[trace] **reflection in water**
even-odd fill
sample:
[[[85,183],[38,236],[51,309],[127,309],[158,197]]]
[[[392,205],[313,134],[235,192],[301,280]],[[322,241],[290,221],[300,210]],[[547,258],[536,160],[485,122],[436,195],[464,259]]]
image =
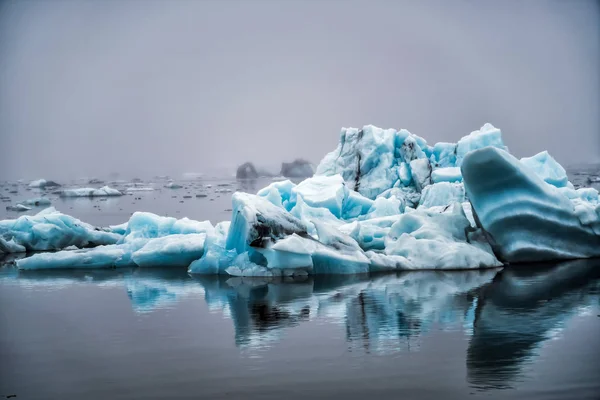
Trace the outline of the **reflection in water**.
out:
[[[599,301],[600,260],[582,260],[541,267],[517,266],[500,270],[449,272],[420,271],[392,275],[288,278],[279,279],[197,276],[191,277],[182,269],[156,269],[56,271],[18,271],[11,267],[0,268],[0,284],[17,284],[27,287],[39,287],[56,290],[70,284],[90,284],[99,287],[124,287],[135,311],[141,313],[175,306],[180,301],[190,296],[203,297],[209,309],[230,319],[234,326],[236,345],[241,348],[254,349],[274,346],[284,332],[308,321],[324,321],[342,326],[350,349],[382,354],[419,349],[419,340],[432,331],[457,331],[470,337],[466,356],[467,378],[471,385],[481,388],[508,388],[517,378],[523,366],[534,357],[541,344],[556,333],[569,317]]]
[[[504,387],[517,378],[522,366],[534,356],[541,343],[555,335],[563,326],[566,320],[595,302],[597,305],[599,294],[600,260],[579,260],[562,263],[551,267],[527,267],[517,266],[503,270],[497,275],[492,283],[483,288],[477,306],[473,332],[467,355],[468,380],[474,385],[481,387]]]

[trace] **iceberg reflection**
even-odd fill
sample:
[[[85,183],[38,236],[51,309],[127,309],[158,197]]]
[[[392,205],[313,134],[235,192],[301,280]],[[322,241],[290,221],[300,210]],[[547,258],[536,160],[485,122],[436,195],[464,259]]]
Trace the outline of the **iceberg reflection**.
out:
[[[553,337],[564,325],[568,318],[577,314],[590,305],[598,302],[599,296],[600,260],[595,259],[564,262],[550,267],[530,266],[516,266],[505,269],[496,276],[492,283],[483,288],[477,305],[472,335],[467,353],[468,380],[473,385],[482,388],[496,388],[509,387],[510,383],[518,378],[521,368],[535,356],[540,345],[545,341]]]
[[[418,350],[424,337],[434,332],[453,332],[469,339],[465,357],[468,383],[480,389],[510,387],[521,375],[523,367],[535,357],[543,343],[556,335],[569,319],[592,306],[597,307],[600,296],[600,260],[579,260],[544,266],[516,266],[498,270],[477,270],[448,272],[420,271],[397,274],[276,278],[252,278],[188,275],[185,269],[50,270],[20,271],[11,266],[0,267],[0,285],[18,285],[27,289],[60,290],[66,286],[77,284],[125,290],[133,310],[140,314],[173,307],[185,299],[196,302],[203,298],[210,312],[219,314],[233,322],[235,345],[242,349],[259,349],[275,346],[287,331],[309,322],[327,323],[337,325],[350,349],[381,354]],[[174,318],[191,318],[176,313]]]

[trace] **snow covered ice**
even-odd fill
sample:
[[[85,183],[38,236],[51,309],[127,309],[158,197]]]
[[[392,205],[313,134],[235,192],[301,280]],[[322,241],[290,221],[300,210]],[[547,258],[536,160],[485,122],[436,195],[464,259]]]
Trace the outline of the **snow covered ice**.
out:
[[[232,195],[232,218],[214,225],[210,223],[137,212],[127,222],[105,228],[96,228],[51,209],[38,214],[0,222],[0,252],[66,250],[38,255],[16,261],[20,269],[69,268],[183,266],[192,274],[227,274],[239,277],[256,276],[266,277],[314,274],[357,274],[386,270],[447,269],[473,269],[498,267],[506,263],[600,256],[600,203],[598,193],[594,188],[574,188],[562,166],[545,151],[519,160],[510,155],[502,140],[502,132],[489,123],[454,143],[440,142],[433,145],[404,129],[383,129],[372,126],[342,129],[338,147],[323,158],[314,175],[298,183],[287,180],[276,181],[254,194],[237,192]],[[63,190],[62,196],[108,196],[122,193],[109,187]],[[170,181],[165,187],[174,189],[182,186]],[[129,189],[152,189],[146,186]]]

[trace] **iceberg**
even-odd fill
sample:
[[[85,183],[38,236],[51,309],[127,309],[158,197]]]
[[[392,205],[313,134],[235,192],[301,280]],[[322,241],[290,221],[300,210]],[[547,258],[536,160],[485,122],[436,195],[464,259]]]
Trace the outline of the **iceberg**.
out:
[[[54,181],[42,179],[38,179],[38,180],[31,181],[28,186],[31,188],[37,188],[41,189],[53,187],[57,187],[62,186]]]
[[[25,200],[20,203],[21,204],[27,206],[37,206],[35,207],[42,206],[46,206],[51,205],[51,200],[47,198],[43,197],[38,197],[40,198],[34,198]]]
[[[339,145],[319,163],[315,175],[298,183],[286,179],[274,182],[254,194],[237,192],[232,195],[232,222],[224,221],[213,227],[210,222],[164,217],[138,211],[125,223],[100,229],[56,212],[0,222],[0,252],[66,249],[61,252],[34,256],[16,263],[22,268],[183,266],[192,274],[220,274],[243,277],[303,276],[309,274],[357,274],[387,270],[496,268],[506,263],[600,256],[600,201],[598,191],[592,188],[575,188],[558,162],[545,152],[519,160],[509,154],[500,131],[489,123],[454,143],[442,142],[430,145],[422,138],[405,130],[383,129],[368,125],[360,129],[342,128]],[[68,189],[61,192],[75,196],[120,195],[115,189],[106,187],[98,189]],[[229,192],[228,183],[213,192]],[[165,187],[181,187],[171,180]]]
[[[60,194],[61,197],[97,197],[118,196],[122,196],[122,193],[118,190],[111,188],[108,186],[104,186],[98,189],[94,188],[86,188],[66,189],[61,191]]]
[[[475,220],[483,229],[495,252],[501,260],[511,263],[594,257],[600,255],[600,207],[591,203],[580,203],[580,213],[572,200],[561,191],[541,178],[536,171],[503,150],[491,146],[467,154],[462,165],[462,171],[466,192],[473,208]]]
[[[20,246],[2,246],[7,253],[7,249],[25,251],[48,251],[59,250],[73,245],[78,248],[112,244],[116,243],[121,239],[121,235],[101,230],[70,216],[61,213],[50,207],[33,216],[22,216],[16,219],[0,221],[0,236],[5,243],[11,241]]]
[[[17,204],[13,206],[6,206],[6,210],[8,211],[21,212],[29,211],[33,208],[24,205],[22,204]]]
[[[74,250],[65,250],[54,253],[40,253],[18,261],[17,266],[21,269],[84,268],[107,268],[133,266],[146,267],[162,266],[166,267],[179,266],[187,266],[193,261],[201,257],[203,253],[206,236],[212,234],[214,230],[213,226],[207,221],[194,221],[187,218],[177,219],[170,217],[162,217],[146,212],[135,212],[128,222],[124,235],[119,235],[111,232],[95,231],[109,236],[113,240],[109,243],[88,249]],[[119,230],[124,228],[120,225]]]
[[[183,186],[172,181],[170,181],[163,187],[170,189],[179,189],[183,187]]]

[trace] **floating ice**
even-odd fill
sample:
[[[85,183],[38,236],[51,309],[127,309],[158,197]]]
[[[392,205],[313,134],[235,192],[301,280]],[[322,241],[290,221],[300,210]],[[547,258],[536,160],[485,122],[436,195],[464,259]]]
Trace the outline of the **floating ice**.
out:
[[[23,216],[13,220],[6,220],[0,221],[0,236],[5,241],[11,241],[23,247],[28,251],[41,251],[58,250],[70,246],[75,246],[79,248],[117,243],[121,236],[117,234],[100,230],[75,218],[61,213],[50,207],[33,216]]]
[[[61,197],[97,197],[118,196],[122,196],[122,193],[118,190],[111,188],[108,186],[104,186],[98,189],[94,188],[84,188],[66,189],[61,191],[60,194]]]
[[[8,211],[23,212],[31,210],[33,208],[24,205],[22,204],[17,204],[13,206],[6,206],[6,210]]]
[[[57,187],[61,185],[51,180],[39,179],[40,180],[35,180],[31,182],[27,185],[31,188],[38,188],[42,189],[52,187]]]
[[[34,198],[25,200],[20,203],[20,204],[28,206],[37,206],[35,207],[42,206],[46,206],[51,204],[51,200],[47,198],[43,197],[38,197],[40,198]]]
[[[90,249],[40,254],[17,261],[17,267],[24,269],[73,268],[97,268],[135,266],[186,266],[202,256],[206,235],[212,234],[214,229],[208,221],[200,222],[184,218],[179,220],[171,217],[162,217],[146,212],[135,212],[128,222],[124,236],[113,233],[101,231],[93,231],[89,234],[104,235],[111,239],[108,243],[116,243],[110,245],[100,246]],[[116,230],[123,230],[125,225],[120,225]],[[82,247],[79,242],[72,243],[77,247]],[[68,246],[62,245],[53,248],[63,248]],[[57,213],[65,219],[70,217]],[[63,235],[62,239],[69,238],[69,235]]]
[[[539,261],[558,259],[581,258],[600,256],[600,230],[597,222],[600,217],[600,207],[595,207],[595,219],[591,211],[591,206],[579,213],[571,200],[558,189],[544,181],[530,168],[505,151],[490,147],[469,153],[465,158],[462,166],[465,188],[474,210],[478,223],[483,227],[496,253],[503,261],[512,262]],[[585,214],[585,218],[580,219]]]
[[[86,226],[75,244],[70,242],[73,236],[68,229],[63,232],[41,220],[18,229],[6,221],[0,222],[0,251],[28,251],[33,245],[45,249],[59,249],[74,244],[78,247],[102,245],[92,249],[76,250],[35,256],[17,264],[23,268],[187,265],[190,273],[266,277],[313,274],[348,274],[401,269],[468,269],[500,266],[501,262],[536,261],[560,258],[600,256],[600,203],[597,190],[589,188],[575,189],[563,169],[546,151],[520,161],[506,153],[499,128],[486,123],[482,128],[462,138],[456,143],[438,143],[431,146],[422,138],[404,130],[382,129],[369,125],[359,129],[342,129],[339,146],[321,161],[314,176],[296,184],[288,180],[273,182],[255,195],[238,192],[232,196],[232,221],[219,223],[214,227],[208,222],[161,217],[148,213],[135,213],[128,222],[101,230]],[[76,194],[88,196],[103,189],[72,189]],[[55,239],[67,235],[65,242],[43,245],[46,236]],[[105,242],[89,239],[94,235],[105,237]],[[230,192],[231,188],[217,188],[215,192]],[[181,187],[171,181],[166,187]],[[72,230],[74,221],[65,224]]]
[[[179,189],[183,187],[183,186],[172,181],[170,181],[164,186],[165,188],[174,189]]]

